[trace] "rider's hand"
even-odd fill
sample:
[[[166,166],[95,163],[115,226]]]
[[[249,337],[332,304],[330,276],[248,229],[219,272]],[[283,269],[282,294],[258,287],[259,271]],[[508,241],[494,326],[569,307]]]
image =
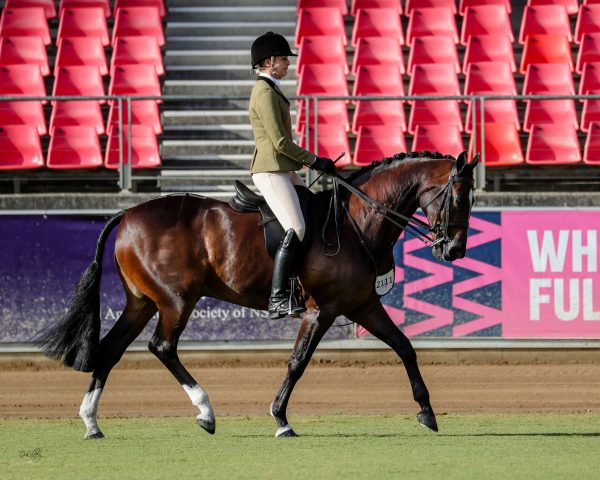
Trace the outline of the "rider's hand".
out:
[[[335,164],[330,158],[322,157],[316,157],[315,161],[310,168],[327,173],[327,174],[331,175],[335,174],[336,170]]]

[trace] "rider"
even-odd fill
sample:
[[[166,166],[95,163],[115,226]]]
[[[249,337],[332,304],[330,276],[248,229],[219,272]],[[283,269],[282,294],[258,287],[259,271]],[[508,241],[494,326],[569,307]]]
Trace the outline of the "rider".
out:
[[[294,56],[286,39],[280,34],[268,32],[256,38],[251,47],[251,58],[252,66],[258,76],[252,91],[249,104],[249,114],[256,146],[253,155],[251,166],[252,180],[283,227],[285,233],[275,256],[271,293],[268,308],[270,318],[275,319],[289,315],[298,315],[306,310],[291,286],[295,263],[300,244],[305,234],[305,224],[298,198],[294,185],[306,186],[296,172],[304,166],[331,174],[337,169],[331,159],[317,156],[295,144],[292,138],[290,110],[290,103],[279,87],[281,79],[287,75],[290,62],[288,56]]]

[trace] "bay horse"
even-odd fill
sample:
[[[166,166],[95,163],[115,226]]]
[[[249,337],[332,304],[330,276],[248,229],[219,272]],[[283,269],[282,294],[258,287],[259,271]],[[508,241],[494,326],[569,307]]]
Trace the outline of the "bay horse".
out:
[[[116,214],[105,225],[99,237],[94,261],[82,275],[64,317],[38,340],[45,354],[79,371],[94,372],[79,411],[87,429],[85,438],[103,438],[96,418],[100,398],[109,374],[129,345],[141,332],[158,310],[158,325],[147,347],[175,377],[199,411],[196,422],[209,433],[215,433],[215,417],[207,394],[181,363],[177,351],[178,340],[196,304],[203,295],[255,309],[265,309],[269,298],[273,261],[266,251],[259,213],[238,213],[226,202],[193,195],[172,195],[151,200]],[[338,195],[343,207],[337,224],[338,252],[335,256],[324,254],[325,240],[318,235],[326,221],[332,198],[331,189],[312,195],[309,202],[309,228],[313,232],[311,245],[297,271],[308,302],[283,382],[270,407],[278,428],[276,437],[297,436],[285,417],[290,396],[321,339],[337,317],[343,315],[383,341],[399,355],[407,372],[414,399],[419,405],[418,422],[435,432],[438,428],[427,389],[418,367],[416,354],[409,340],[392,321],[384,309],[374,284],[377,272],[387,272],[394,267],[393,246],[419,206],[426,215],[433,243],[432,252],[437,258],[452,261],[465,255],[474,184],[473,173],[479,156],[468,162],[464,151],[457,159],[435,153],[422,152],[396,155],[361,169],[343,181],[347,188]],[[119,224],[114,255],[126,296],[126,305],[116,323],[100,342],[100,282],[104,249],[109,232]]]

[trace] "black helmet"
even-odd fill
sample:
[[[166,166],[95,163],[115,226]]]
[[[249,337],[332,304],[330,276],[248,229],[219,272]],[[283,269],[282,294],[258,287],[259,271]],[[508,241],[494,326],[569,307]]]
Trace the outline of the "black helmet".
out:
[[[265,59],[274,56],[297,56],[291,50],[287,40],[281,35],[270,31],[256,38],[251,47],[251,58],[252,66],[255,66]]]

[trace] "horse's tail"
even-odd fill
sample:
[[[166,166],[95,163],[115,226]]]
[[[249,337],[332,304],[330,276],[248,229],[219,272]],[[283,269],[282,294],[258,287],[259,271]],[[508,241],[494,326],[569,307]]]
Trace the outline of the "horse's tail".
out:
[[[99,344],[100,324],[100,284],[102,272],[102,260],[107,239],[110,233],[123,217],[125,211],[121,211],[111,218],[104,227],[98,239],[96,248],[95,259],[82,275],[70,301],[67,311],[56,326],[39,337],[36,342],[46,356],[58,360],[62,359],[64,364],[78,371],[88,372],[93,371],[95,364],[96,351]]]

